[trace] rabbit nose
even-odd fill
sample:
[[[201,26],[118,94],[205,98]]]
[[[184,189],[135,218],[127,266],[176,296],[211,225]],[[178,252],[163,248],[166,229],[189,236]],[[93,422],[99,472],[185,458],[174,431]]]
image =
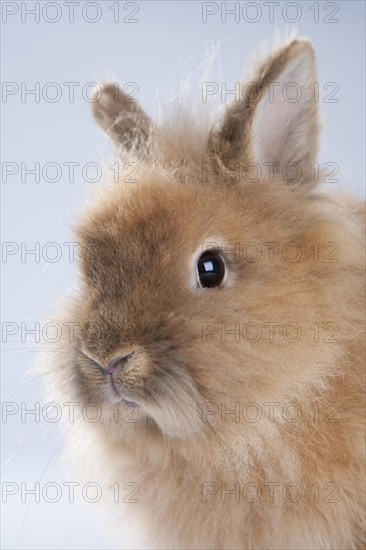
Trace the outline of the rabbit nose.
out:
[[[133,353],[128,353],[130,354],[121,355],[116,357],[109,362],[106,368],[107,372],[113,374],[117,374],[124,370],[129,360],[133,355]]]

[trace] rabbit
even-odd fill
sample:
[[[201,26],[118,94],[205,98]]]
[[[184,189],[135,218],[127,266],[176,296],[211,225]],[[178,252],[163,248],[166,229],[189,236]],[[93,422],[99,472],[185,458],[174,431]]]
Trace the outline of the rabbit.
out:
[[[317,77],[314,48],[307,38],[295,38],[281,44],[256,66],[250,83],[241,85],[241,96],[232,100],[215,123],[178,110],[168,123],[157,124],[115,83],[104,83],[93,107],[95,119],[110,137],[120,158],[135,168],[136,176],[101,185],[81,216],[75,229],[80,249],[80,288],[58,319],[74,329],[60,338],[52,365],[46,365],[48,395],[63,406],[72,402],[99,413],[94,422],[79,413],[65,435],[68,456],[84,481],[98,480],[107,494],[116,483],[132,497],[104,505],[99,514],[110,521],[119,547],[124,547],[124,525],[133,525],[145,548],[192,549],[362,549],[365,543],[364,506],[364,286],[363,203],[353,198],[322,191],[315,176],[320,130],[318,105],[312,88]]]

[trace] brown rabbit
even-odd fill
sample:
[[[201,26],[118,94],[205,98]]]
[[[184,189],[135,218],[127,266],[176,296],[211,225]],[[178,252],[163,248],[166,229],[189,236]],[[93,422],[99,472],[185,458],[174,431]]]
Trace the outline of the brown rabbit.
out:
[[[81,250],[82,288],[62,319],[74,327],[72,339],[66,332],[60,343],[49,386],[52,398],[60,403],[73,402],[101,411],[94,423],[80,414],[66,437],[85,480],[100,480],[107,493],[116,482],[127,492],[129,483],[136,494],[132,504],[113,504],[123,542],[123,519],[132,513],[147,548],[250,549],[362,549],[365,543],[364,518],[364,291],[362,205],[350,199],[335,198],[316,190],[314,171],[319,135],[318,108],[312,87],[317,77],[312,43],[297,39],[283,45],[257,68],[255,78],[241,89],[241,99],[229,105],[220,124],[209,129],[206,122],[180,116],[159,127],[115,85],[104,85],[102,96],[94,105],[95,118],[111,136],[123,158],[138,170],[134,181],[117,181],[103,188],[76,228]]]

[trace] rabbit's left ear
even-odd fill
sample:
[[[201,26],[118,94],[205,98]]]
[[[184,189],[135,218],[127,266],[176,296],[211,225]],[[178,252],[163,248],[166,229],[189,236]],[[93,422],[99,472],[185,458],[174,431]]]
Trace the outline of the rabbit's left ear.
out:
[[[255,80],[242,88],[242,96],[239,101],[229,106],[220,129],[212,133],[209,140],[209,148],[212,155],[227,169],[235,172],[244,164],[253,162],[258,164],[264,175],[268,175],[271,169],[275,174],[284,175],[285,181],[290,181],[294,174],[304,182],[310,178],[312,165],[316,160],[319,129],[317,99],[315,92],[316,70],[314,50],[309,41],[302,39],[293,41],[268,59],[259,69]]]

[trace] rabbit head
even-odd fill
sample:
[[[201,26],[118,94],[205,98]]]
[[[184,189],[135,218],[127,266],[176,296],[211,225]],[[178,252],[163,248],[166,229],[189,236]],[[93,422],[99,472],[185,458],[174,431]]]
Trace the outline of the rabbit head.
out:
[[[77,324],[75,341],[68,345],[67,362],[77,399],[98,403],[107,410],[112,404],[138,405],[139,422],[131,428],[105,422],[115,438],[136,440],[140,432],[142,446],[148,436],[180,442],[216,437],[219,454],[222,432],[233,449],[237,442],[236,404],[254,407],[248,414],[256,416],[260,406],[261,421],[240,423],[248,442],[262,431],[269,436],[265,403],[303,401],[310,392],[325,386],[343,352],[340,343],[314,342],[315,324],[330,321],[336,326],[340,310],[345,320],[348,314],[333,300],[344,282],[338,280],[340,261],[344,270],[354,259],[352,251],[339,252],[348,221],[337,221],[326,199],[314,193],[314,167],[318,146],[319,122],[313,89],[316,73],[313,47],[307,40],[294,40],[271,56],[258,70],[250,86],[242,87],[242,98],[228,106],[222,119],[207,132],[187,128],[177,120],[158,128],[137,104],[115,85],[104,85],[101,98],[94,103],[94,116],[115,142],[121,155],[137,167],[137,181],[119,181],[104,188],[79,222],[77,233],[81,248],[81,291],[70,311]],[[317,247],[329,246],[330,262],[316,261]],[[228,419],[222,423],[222,410]]]

